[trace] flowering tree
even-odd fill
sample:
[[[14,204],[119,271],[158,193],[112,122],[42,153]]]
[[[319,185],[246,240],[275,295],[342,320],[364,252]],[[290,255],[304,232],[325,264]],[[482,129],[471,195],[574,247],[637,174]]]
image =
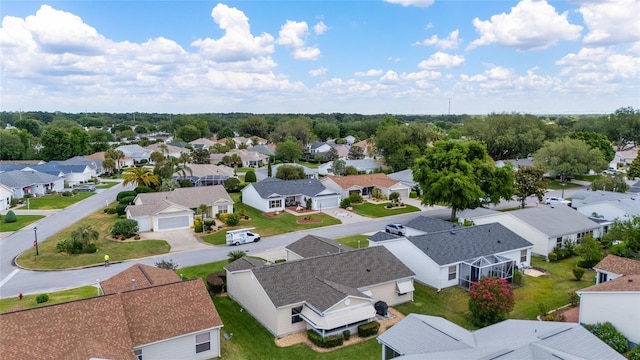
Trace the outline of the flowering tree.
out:
[[[514,295],[510,284],[505,280],[501,278],[496,278],[486,277],[472,284],[469,293],[470,294],[469,307],[472,318],[472,323],[477,326],[482,327],[487,326],[505,320],[514,307]]]

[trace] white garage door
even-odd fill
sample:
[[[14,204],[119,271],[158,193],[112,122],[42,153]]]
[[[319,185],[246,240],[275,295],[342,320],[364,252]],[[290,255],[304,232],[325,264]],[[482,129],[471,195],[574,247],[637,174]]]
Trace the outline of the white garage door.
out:
[[[151,230],[150,229],[150,222],[148,217],[145,217],[141,218],[136,218],[136,220],[138,224],[138,230],[142,232]]]
[[[317,202],[318,210],[329,209],[335,208],[339,207],[339,198],[337,197],[330,197],[328,198],[319,198]]]
[[[182,228],[187,228],[190,226],[189,222],[189,218],[189,215],[179,216],[163,218],[158,219],[158,231],[164,230],[168,230]]]

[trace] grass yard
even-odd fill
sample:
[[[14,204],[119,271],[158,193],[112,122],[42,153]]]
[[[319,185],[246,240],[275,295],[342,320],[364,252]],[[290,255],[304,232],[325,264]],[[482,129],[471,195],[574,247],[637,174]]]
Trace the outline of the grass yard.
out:
[[[255,231],[262,237],[266,237],[284,233],[309,229],[326,226],[341,224],[339,220],[324,214],[315,214],[303,216],[296,216],[283,212],[275,218],[265,216],[261,211],[241,203],[237,194],[231,194],[235,202],[234,206],[236,214],[242,210],[250,217],[250,220],[242,220],[238,226],[234,227],[226,227],[216,232],[201,238],[208,243],[216,245],[222,245],[226,243],[226,231],[237,229],[255,227]],[[319,222],[312,222],[299,224],[297,221],[309,216],[313,219],[320,220]]]
[[[594,175],[582,175],[576,176],[576,180],[587,181],[592,182],[598,178],[599,178],[603,175],[596,174]]]
[[[26,215],[16,214],[17,221],[10,223],[4,223],[4,217],[0,217],[0,232],[9,232],[16,231],[22,228],[43,218],[43,215]]]
[[[30,295],[25,295],[21,301],[18,297],[6,298],[0,299],[0,313],[15,310],[39,307],[78,300],[97,296],[97,290],[95,286],[83,286],[85,287],[76,288],[57,292],[47,293],[49,296],[49,301],[39,304],[36,301],[36,297],[40,294]]]
[[[19,265],[29,269],[63,269],[103,264],[105,254],[109,254],[111,262],[157,255],[169,252],[170,248],[169,244],[163,240],[128,241],[124,242],[107,240],[106,235],[117,219],[117,215],[107,215],[101,209],[58,233],[47,240],[39,243],[39,255],[35,257],[35,248],[31,248],[17,257],[16,261]],[[56,252],[56,245],[59,241],[70,238],[70,234],[80,226],[85,224],[89,224],[100,233],[100,237],[96,242],[98,252],[91,254],[68,255]]]
[[[102,181],[97,184],[96,183],[96,188],[107,189],[105,188],[110,188],[120,183],[121,182],[115,181]]]
[[[29,206],[27,206],[25,199],[25,205],[20,209],[27,210],[25,209],[38,210],[44,210],[63,209],[67,207],[83,200],[95,194],[96,193],[90,192],[82,192],[74,194],[73,196],[64,197],[61,193],[43,195],[43,196],[36,198],[29,198]]]
[[[356,249],[358,248],[358,241],[360,241],[359,246],[361,248],[365,248],[369,246],[368,236],[366,235],[353,235],[355,236],[351,236],[337,239],[335,240],[342,244],[350,247]]]
[[[304,166],[311,169],[317,169],[319,166],[319,164],[315,162],[298,161],[297,164]]]
[[[359,215],[363,216],[376,218],[381,217],[396,215],[413,212],[419,211],[421,210],[416,207],[406,204],[404,208],[394,208],[388,209],[384,207],[388,204],[388,202],[384,203],[376,204],[368,202],[363,203],[358,205],[352,205],[354,212]]]
[[[553,180],[548,183],[547,187],[548,189],[557,190],[562,190],[563,186],[562,186],[560,181],[556,180]],[[575,188],[579,187],[584,186],[579,184],[568,182],[566,182],[564,188],[567,189]]]

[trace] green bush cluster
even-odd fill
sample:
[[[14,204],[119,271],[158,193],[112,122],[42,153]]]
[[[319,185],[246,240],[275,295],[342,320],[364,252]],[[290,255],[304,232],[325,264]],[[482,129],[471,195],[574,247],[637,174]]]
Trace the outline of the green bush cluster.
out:
[[[591,259],[587,260],[588,259],[582,259],[584,260],[580,260],[577,264],[578,267],[584,269],[590,269],[594,267],[600,260]]]
[[[128,197],[133,197],[138,196],[137,195],[136,191],[131,190],[129,191],[122,191],[117,194],[116,199],[119,203],[121,199]]]
[[[155,191],[151,188],[147,186],[139,186],[135,188],[134,191],[137,194],[144,193],[148,193],[153,192]]]
[[[580,281],[583,276],[585,272],[585,269],[581,267],[574,267],[572,271],[576,281]]]
[[[345,209],[351,206],[351,202],[349,198],[345,198],[341,201],[340,206],[340,207]]]
[[[323,337],[318,333],[311,329],[307,330],[307,335],[310,341],[316,345],[322,348],[330,348],[339,346],[344,343],[344,338],[343,334],[339,334]]]
[[[225,290],[225,284],[226,272],[215,272],[217,273],[212,273],[208,275],[206,281],[208,289],[211,295],[215,295],[220,294]]]
[[[124,236],[125,238],[133,236],[138,230],[138,224],[136,220],[130,219],[118,219],[112,227],[110,232],[112,236]]]
[[[61,195],[64,197],[69,197],[73,196],[73,193],[69,191],[64,191]]]
[[[624,353],[629,351],[629,347],[627,339],[609,322],[604,323],[590,324],[583,326],[601,340],[606,343],[615,350],[620,353]]]
[[[257,178],[255,172],[256,171],[250,170],[245,173],[245,179],[244,179],[246,183],[253,183],[257,181]]]
[[[128,205],[129,204],[119,204],[117,205],[116,205],[115,209],[118,216],[122,216],[126,214],[126,209]]]
[[[640,345],[637,345],[626,354],[626,357],[630,360],[640,360]]]
[[[116,214],[117,213],[117,209],[113,207],[109,207],[104,209],[104,213],[112,215],[112,214]]]
[[[224,221],[226,225],[231,227],[236,226],[239,224],[240,220],[240,216],[237,214],[233,213],[226,217]]]
[[[9,210],[6,214],[4,218],[4,222],[7,223],[12,223],[17,221],[17,217],[13,211],[11,210]]]
[[[580,296],[575,292],[573,292],[568,294],[568,300],[571,305],[571,306],[575,307],[579,305],[580,301]]]
[[[48,294],[41,294],[36,297],[36,303],[41,304],[49,301],[49,297]]]
[[[513,274],[512,281],[513,284],[516,285],[520,286],[523,285],[524,279],[524,277],[522,271],[518,269],[516,269]]]
[[[562,247],[556,246],[553,250],[548,256],[549,260],[552,261],[562,260],[570,257],[576,254],[574,252],[574,248],[571,241],[565,241]]]
[[[351,193],[348,198],[351,204],[352,203],[361,203],[363,202],[363,198],[360,194],[356,193]]]
[[[350,338],[351,334],[350,330],[347,329],[342,332],[342,336],[343,335],[345,341],[348,341]]]
[[[80,241],[71,239],[64,239],[66,240],[59,241],[56,245],[56,252],[63,252],[69,254],[92,253],[96,253],[97,249],[94,243],[89,244],[85,247]],[[94,246],[90,248],[90,245]]]
[[[371,322],[363,324],[358,326],[358,335],[361,337],[366,337],[370,336],[375,335],[377,334],[380,326],[380,323],[376,321],[371,321]]]

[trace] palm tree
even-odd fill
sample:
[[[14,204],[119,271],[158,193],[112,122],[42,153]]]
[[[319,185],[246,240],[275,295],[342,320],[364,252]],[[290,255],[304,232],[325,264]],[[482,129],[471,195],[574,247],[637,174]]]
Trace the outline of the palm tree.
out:
[[[114,159],[110,158],[104,158],[106,159],[102,162],[102,166],[105,171],[108,171],[109,174],[112,174],[116,167],[116,163]]]
[[[80,226],[71,233],[71,239],[73,242],[77,242],[81,244],[83,249],[87,246],[90,242],[95,241],[99,238],[99,232],[91,227],[91,225],[86,224]]]
[[[114,160],[116,169],[120,169],[120,162],[119,160],[123,159],[125,156],[123,152],[119,150],[112,148],[111,148],[105,151],[105,159],[109,158]]]
[[[159,179],[157,175],[153,173],[153,171],[147,168],[143,167],[134,167],[128,168],[123,172],[123,186],[131,184],[135,184],[138,186],[144,186],[159,185]]]

